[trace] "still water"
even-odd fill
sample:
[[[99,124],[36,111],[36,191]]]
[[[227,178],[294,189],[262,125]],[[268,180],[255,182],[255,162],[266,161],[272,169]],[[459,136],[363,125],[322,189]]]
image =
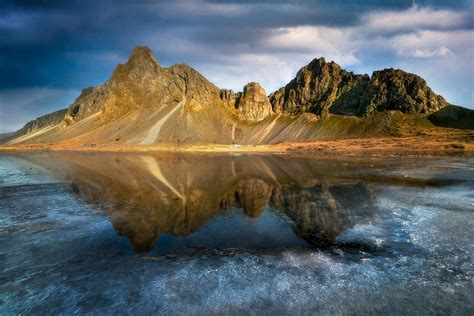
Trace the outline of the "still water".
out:
[[[439,314],[473,315],[474,310],[474,158],[322,158],[254,155],[230,156],[110,154],[40,154],[0,155],[0,314],[148,314],[152,313],[181,314]]]

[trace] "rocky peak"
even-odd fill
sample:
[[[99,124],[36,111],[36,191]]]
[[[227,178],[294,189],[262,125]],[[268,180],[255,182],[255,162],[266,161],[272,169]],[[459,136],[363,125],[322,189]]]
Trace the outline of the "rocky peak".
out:
[[[239,97],[237,101],[237,111],[241,119],[252,121],[260,121],[264,119],[273,113],[271,105],[264,89],[258,83],[252,82],[247,84],[244,88],[242,93]]]
[[[207,93],[211,92],[214,94],[219,95],[219,89],[196,70],[186,64],[177,64],[172,66],[166,70],[168,76],[170,80],[174,82],[178,85],[182,84],[183,92],[187,92],[189,97],[193,97],[193,92],[194,94]]]
[[[316,58],[312,60],[309,64],[301,68],[296,77],[298,78],[298,74],[301,72],[300,76],[305,73],[310,73],[314,76],[320,75],[324,75],[327,73],[334,73],[336,74],[341,72],[342,71],[347,72],[341,68],[338,64],[333,61],[327,63],[324,57],[319,57],[321,58]]]
[[[164,93],[172,96],[176,100],[182,101],[182,100],[186,99],[186,104],[189,104],[192,109],[198,112],[208,106],[215,106],[222,103],[219,94],[220,90],[213,84],[209,81],[195,69],[185,64],[177,64],[163,71],[164,80],[162,89]]]
[[[198,72],[186,64],[177,64],[165,69],[160,67],[151,50],[147,47],[140,46],[133,49],[126,63],[117,65],[111,77],[105,84],[84,91],[70,106],[63,125],[69,125],[100,111],[104,114],[102,118],[104,122],[113,120],[132,110],[154,107],[160,107],[178,104],[182,102],[194,110],[198,111],[209,106],[215,106],[222,103],[219,97],[219,89],[211,83]]]
[[[147,85],[159,76],[159,72],[160,66],[153,53],[147,46],[137,46],[132,51],[126,63],[117,65],[109,82],[109,84],[114,84],[118,81],[123,81],[128,79],[140,85]]]
[[[101,86],[85,88],[72,104],[70,104],[67,111],[61,124],[63,127],[72,124],[74,121],[83,119],[101,110],[101,107],[106,97],[107,90],[102,84]]]
[[[320,70],[327,65],[326,61],[324,57],[321,57],[313,59],[308,65],[307,65],[300,70],[304,70],[308,69],[313,71],[314,72],[318,70]],[[330,63],[336,65],[338,65],[333,62]]]
[[[368,75],[357,75],[343,69],[334,62],[327,63],[323,58],[317,58],[299,70],[295,78],[287,85],[274,92],[269,96],[275,113],[284,112],[291,114],[300,114],[308,112],[320,115],[328,112],[346,115],[369,115],[377,111],[396,110],[406,113],[430,113],[440,109],[448,104],[442,97],[435,94],[421,77],[396,69],[386,69],[374,72],[371,79]]]
[[[136,46],[132,51],[127,62],[127,64],[132,65],[138,65],[146,63],[154,65],[159,66],[159,64],[153,53],[149,47],[145,46]]]
[[[406,113],[429,113],[437,111],[444,107],[448,104],[444,98],[436,94],[429,88],[424,79],[414,74],[398,69],[389,68],[379,71],[375,71],[372,76],[369,86],[363,98],[364,108],[364,114],[369,114],[376,111],[397,110]]]
[[[270,95],[270,99],[273,109],[276,113],[283,112],[294,114],[299,114],[309,112],[319,115],[329,111],[329,109],[335,101],[355,88],[365,84],[369,80],[368,76],[355,75],[342,69],[339,65],[333,62],[327,63],[323,57],[312,60],[307,66],[301,68],[298,72],[296,76],[289,84]]]

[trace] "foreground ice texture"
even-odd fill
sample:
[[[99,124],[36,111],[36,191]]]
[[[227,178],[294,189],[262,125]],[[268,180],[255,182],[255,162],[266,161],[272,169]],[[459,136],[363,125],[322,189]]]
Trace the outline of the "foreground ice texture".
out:
[[[104,314],[313,314],[440,314],[469,315],[473,314],[474,234],[474,162],[473,158],[376,159],[329,159],[253,156],[217,156],[27,154],[0,157],[0,314],[66,314],[81,313]]]

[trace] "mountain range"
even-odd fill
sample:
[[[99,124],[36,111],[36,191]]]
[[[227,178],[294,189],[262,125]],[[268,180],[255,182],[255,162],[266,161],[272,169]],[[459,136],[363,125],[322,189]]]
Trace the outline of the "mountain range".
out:
[[[0,145],[7,146],[41,145],[67,149],[82,148],[152,148],[161,144],[173,145],[200,144],[231,144],[254,145],[309,141],[326,139],[415,136],[420,134],[441,133],[452,130],[474,130],[474,111],[449,104],[443,97],[434,93],[422,77],[393,68],[373,72],[372,76],[355,74],[347,71],[334,62],[326,62],[324,58],[316,58],[298,71],[295,78],[286,85],[268,95],[259,83],[251,82],[244,86],[241,92],[218,88],[198,72],[184,63],[165,68],[161,66],[149,48],[140,46],[134,48],[126,63],[117,65],[110,78],[102,85],[84,89],[77,99],[65,109],[42,116],[28,123],[21,129],[0,139]]]

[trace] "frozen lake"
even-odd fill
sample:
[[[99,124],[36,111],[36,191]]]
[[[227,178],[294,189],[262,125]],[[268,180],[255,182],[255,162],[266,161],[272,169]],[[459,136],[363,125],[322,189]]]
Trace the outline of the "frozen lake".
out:
[[[474,159],[460,157],[438,158],[324,158],[248,155],[241,156],[32,153],[0,156],[0,314],[67,314],[80,313],[103,314],[315,314],[439,314],[470,315],[474,314]]]

